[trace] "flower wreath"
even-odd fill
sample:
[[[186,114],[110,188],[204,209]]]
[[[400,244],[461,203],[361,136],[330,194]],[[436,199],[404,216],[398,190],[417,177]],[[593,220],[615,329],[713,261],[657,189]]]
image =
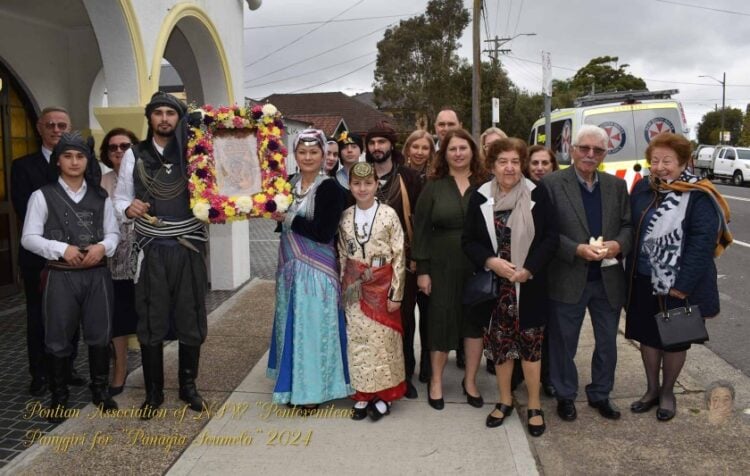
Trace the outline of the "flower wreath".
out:
[[[274,105],[267,104],[263,106],[256,105],[251,108],[234,105],[230,107],[224,106],[216,108],[210,105],[205,105],[199,109],[192,111],[188,137],[188,163],[190,206],[195,216],[201,221],[218,224],[254,217],[270,218],[274,211],[285,211],[291,202],[291,185],[286,181],[285,160],[287,151],[283,144],[281,137],[284,127],[280,114]],[[262,191],[251,196],[247,195],[228,196],[220,194],[217,184],[213,148],[213,137],[216,131],[245,129],[255,132],[258,146],[258,158],[260,163]]]

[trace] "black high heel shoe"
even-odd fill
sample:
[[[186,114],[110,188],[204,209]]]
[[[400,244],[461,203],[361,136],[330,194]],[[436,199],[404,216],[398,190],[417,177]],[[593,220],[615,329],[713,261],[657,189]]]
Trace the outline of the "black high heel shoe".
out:
[[[109,395],[111,396],[115,396],[120,394],[123,392],[125,384],[127,380],[129,373],[126,373],[125,377],[123,380],[123,384],[120,386],[111,386],[110,384],[109,391]]]
[[[513,406],[502,404],[504,403],[497,403],[494,408],[503,413],[503,417],[494,417],[491,413],[487,416],[486,421],[486,426],[490,428],[500,427],[503,423],[505,418],[511,414],[513,410]]]
[[[484,401],[481,395],[475,397],[467,393],[465,386],[465,380],[462,380],[461,385],[463,393],[467,398],[467,403],[473,407],[478,408],[482,408]]]
[[[544,412],[540,409],[527,409],[527,416],[528,420],[527,427],[530,435],[534,437],[539,437],[545,432],[546,428],[546,424],[544,421]],[[531,418],[537,416],[541,416],[544,422],[540,425],[534,425],[530,423]]]
[[[443,410],[444,408],[444,400],[442,397],[438,399],[435,399],[431,398],[430,393],[430,382],[428,381],[426,387],[427,385],[427,389],[428,403],[431,407],[437,410]]]

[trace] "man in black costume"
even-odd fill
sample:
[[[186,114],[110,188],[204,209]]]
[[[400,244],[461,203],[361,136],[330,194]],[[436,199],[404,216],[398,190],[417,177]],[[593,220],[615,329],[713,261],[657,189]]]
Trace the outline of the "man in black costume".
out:
[[[205,261],[205,243],[208,238],[206,226],[195,217],[190,209],[186,156],[187,128],[186,105],[168,93],[156,92],[144,110],[149,124],[148,137],[125,155],[120,169],[115,197],[115,208],[123,219],[134,219],[138,251],[136,267],[136,309],[138,316],[137,334],[141,348],[146,394],[146,398],[141,407],[143,419],[150,419],[164,400],[163,343],[172,326],[179,341],[179,396],[193,411],[201,411],[206,403],[196,390],[196,384],[201,344],[205,341],[207,330],[205,299],[207,288],[207,271]]]

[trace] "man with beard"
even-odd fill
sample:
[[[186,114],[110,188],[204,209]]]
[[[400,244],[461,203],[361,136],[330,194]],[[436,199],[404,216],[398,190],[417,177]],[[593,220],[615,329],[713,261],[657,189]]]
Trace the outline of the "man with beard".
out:
[[[390,206],[396,211],[403,228],[407,263],[411,260],[411,247],[413,236],[412,213],[422,186],[418,173],[407,167],[402,166],[403,160],[399,151],[395,147],[397,138],[396,131],[386,122],[379,122],[367,132],[365,139],[367,149],[366,160],[374,165],[379,182],[377,200]],[[414,314],[416,294],[416,275],[412,267],[407,269],[403,299],[401,310],[403,325],[403,347],[407,388],[406,397],[412,399],[418,397],[417,392],[411,381],[416,363],[414,353],[415,318]],[[422,360],[429,359],[426,349],[422,349]]]
[[[201,411],[205,403],[196,388],[200,348],[207,335],[207,318],[205,306],[207,275],[205,260],[205,243],[208,237],[205,225],[194,217],[190,208],[186,158],[187,121],[185,104],[165,92],[156,92],[145,109],[149,125],[148,137],[126,153],[121,164],[115,196],[115,209],[122,217],[135,220],[136,242],[139,249],[136,273],[136,309],[138,316],[137,334],[141,348],[146,394],[140,418],[150,419],[163,402],[163,343],[172,325],[179,341],[179,396],[193,411]]]

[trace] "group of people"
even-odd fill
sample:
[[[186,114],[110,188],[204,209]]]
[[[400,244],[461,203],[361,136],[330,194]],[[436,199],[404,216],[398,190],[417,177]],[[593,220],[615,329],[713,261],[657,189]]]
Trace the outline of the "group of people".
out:
[[[581,125],[571,145],[572,167],[559,171],[554,151],[507,136],[501,129],[489,128],[477,142],[462,128],[455,111],[445,108],[435,120],[437,143],[426,130],[413,131],[398,151],[396,131],[385,121],[374,125],[363,138],[347,131],[331,141],[320,130],[306,129],[294,137],[293,152],[300,171],[291,180],[293,200],[287,210],[273,212],[280,231],[275,312],[267,375],[274,379],[273,402],[314,409],[321,403],[351,396],[353,418],[378,420],[390,413],[394,401],[419,395],[411,379],[417,370],[414,343],[418,307],[421,348],[418,373],[431,408],[443,410],[444,371],[450,351],[457,351],[457,363],[465,369],[461,386],[469,405],[480,408],[485,404],[476,382],[483,355],[497,380],[499,401],[485,419],[487,427],[498,427],[513,410],[513,369],[519,366],[528,392],[527,427],[533,437],[544,433],[546,426],[539,396],[542,390],[557,399],[557,413],[565,422],[577,419],[578,372],[574,361],[584,314],[589,311],[596,341],[586,399],[605,418],[618,419],[621,413],[611,400],[617,357],[616,337],[621,310],[627,308],[626,337],[639,341],[647,383],[646,393],[629,408],[639,414],[657,407],[656,418],[665,422],[676,415],[674,387],[691,344],[663,346],[653,317],[661,310],[688,304],[699,306],[705,319],[719,314],[715,259],[731,242],[728,205],[708,180],[700,180],[689,172],[690,144],[683,136],[663,132],[652,139],[645,155],[652,172],[628,193],[625,181],[599,170],[607,154],[607,135],[599,126]],[[207,228],[190,212],[185,151],[188,116],[184,103],[158,91],[144,109],[149,125],[147,140],[139,142],[132,132],[120,128],[109,131],[100,147],[100,157],[113,171],[102,177],[91,142],[71,131],[69,114],[61,108],[44,109],[37,125],[43,140],[42,152],[14,161],[11,178],[13,206],[24,221],[20,261],[27,299],[30,392],[37,396],[51,390],[50,409],[65,410],[69,385],[83,382],[72,370],[80,332],[89,349],[92,401],[109,411],[118,408],[112,397],[122,391],[127,373],[126,335],[136,332],[141,347],[146,393],[140,416],[149,420],[164,402],[163,340],[179,339],[179,397],[197,412],[206,404],[195,387],[201,347],[207,333],[205,247]],[[467,304],[464,298],[471,276],[483,272],[496,275],[493,298]],[[115,360],[113,380],[108,381],[111,351]],[[65,412],[57,411],[49,419],[61,422]]]
[[[584,315],[589,311],[596,343],[592,358],[591,381],[585,388],[588,404],[609,420],[622,415],[611,399],[617,359],[616,337],[621,310],[627,308],[627,337],[640,342],[647,382],[646,394],[631,405],[631,412],[643,413],[658,405],[657,418],[665,422],[676,415],[673,388],[690,345],[662,346],[653,316],[666,306],[698,305],[706,319],[720,312],[714,259],[730,242],[727,204],[709,181],[698,179],[689,172],[690,143],[680,135],[665,133],[653,138],[645,154],[652,174],[638,183],[629,195],[625,180],[599,171],[607,153],[607,132],[594,125],[581,125],[571,147],[573,166],[559,171],[554,152],[490,128],[476,141],[462,128],[455,111],[445,108],[435,121],[438,142],[421,129],[409,135],[401,152],[396,147],[396,131],[384,122],[372,126],[361,143],[357,134],[344,133],[333,147],[320,130],[305,130],[296,137],[293,150],[301,171],[293,181],[294,204],[273,217],[282,224],[273,336],[267,374],[274,379],[273,401],[313,409],[323,402],[349,396],[355,401],[351,418],[378,420],[389,413],[394,400],[418,396],[411,379],[417,367],[414,353],[415,307],[419,308],[421,347],[419,380],[425,382],[429,406],[443,410],[443,375],[450,351],[457,351],[457,363],[465,369],[461,386],[469,405],[479,408],[485,403],[475,382],[483,354],[496,377],[500,399],[486,419],[487,427],[498,427],[513,410],[513,371],[519,362],[528,393],[527,428],[534,437],[544,433],[546,426],[540,400],[541,390],[557,399],[557,413],[563,421],[577,418],[578,372],[574,361]],[[494,297],[467,304],[464,295],[474,273],[491,272],[496,275]],[[338,170],[332,155],[326,156],[334,147],[342,165]],[[357,161],[364,147],[366,162]]]
[[[64,421],[69,397],[68,385],[82,385],[86,382],[74,372],[74,361],[80,335],[88,347],[92,402],[107,412],[119,408],[112,397],[122,392],[127,375],[127,336],[136,333],[140,344],[147,397],[139,410],[141,419],[153,418],[164,400],[163,340],[179,339],[179,397],[193,410],[202,411],[205,403],[195,387],[201,345],[207,334],[205,299],[207,280],[205,260],[206,226],[191,213],[188,191],[185,148],[187,133],[187,106],[171,95],[157,91],[144,111],[149,125],[147,139],[140,142],[132,131],[117,127],[106,134],[100,146],[100,160],[113,170],[103,176],[91,140],[86,140],[72,128],[69,114],[61,107],[44,108],[36,126],[42,138],[42,151],[14,161],[11,174],[13,205],[23,224],[20,258],[27,304],[27,337],[32,396],[42,396],[50,389],[50,422]],[[109,381],[110,360],[114,356],[114,373]]]

